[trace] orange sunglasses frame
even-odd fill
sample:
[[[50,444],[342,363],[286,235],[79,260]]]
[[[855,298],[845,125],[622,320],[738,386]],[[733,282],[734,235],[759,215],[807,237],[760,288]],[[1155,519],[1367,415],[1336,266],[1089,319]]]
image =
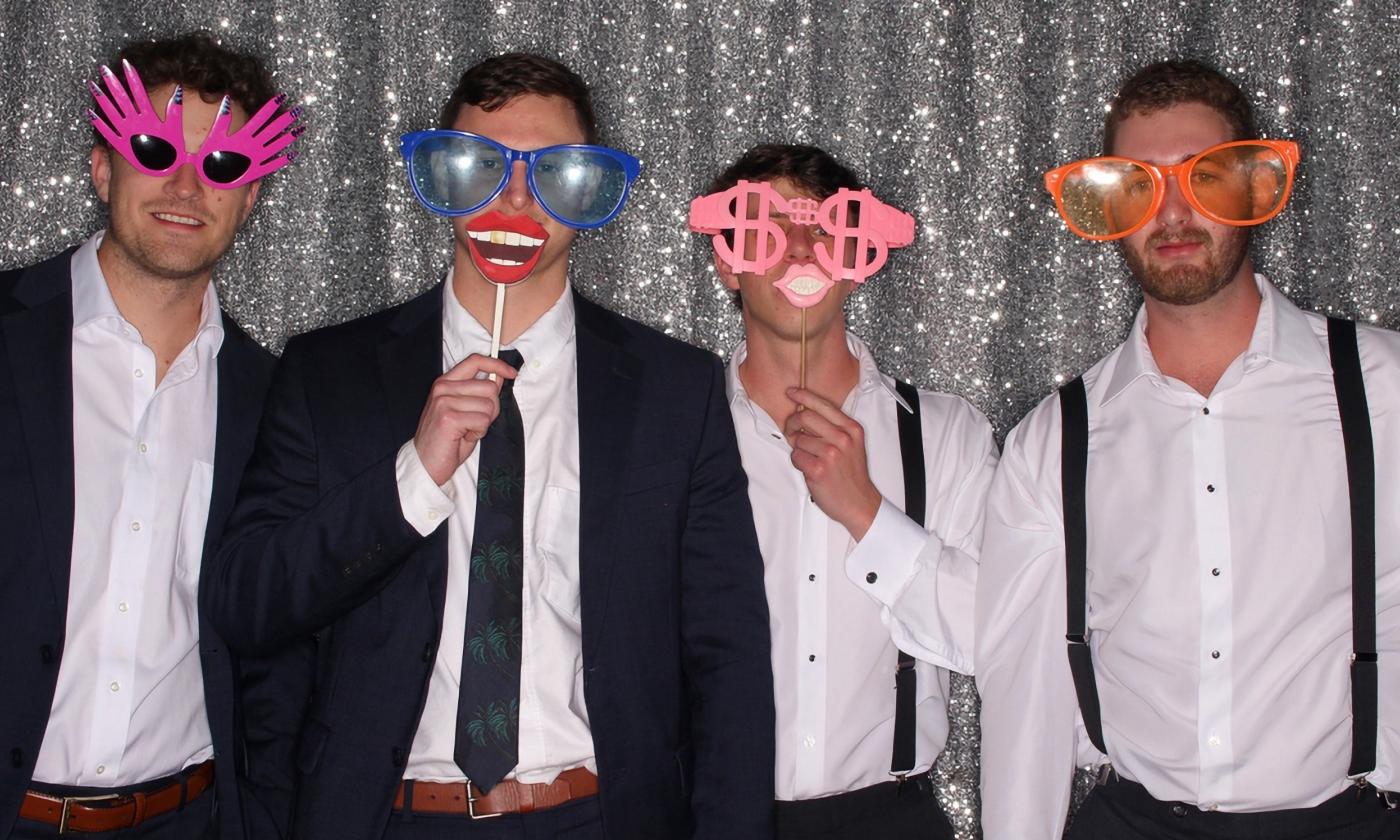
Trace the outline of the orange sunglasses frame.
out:
[[[1180,163],[1164,166],[1160,166],[1129,158],[1116,156],[1104,156],[1077,161],[1063,165],[1047,172],[1044,177],[1046,188],[1054,197],[1058,211],[1071,231],[1083,238],[1095,241],[1111,241],[1129,236],[1141,229],[1157,214],[1165,197],[1167,176],[1176,177],[1183,196],[1191,207],[1206,218],[1221,224],[1240,227],[1262,224],[1282,212],[1292,191],[1296,167],[1300,159],[1299,145],[1292,141],[1259,139],[1234,141],[1213,146]],[[1279,154],[1284,163],[1287,175],[1283,196],[1274,210],[1260,219],[1241,222],[1222,218],[1211,213],[1196,199],[1189,186],[1189,178],[1182,178],[1201,159],[1222,149],[1246,145],[1265,146]],[[1064,208],[1062,193],[1063,184],[1068,173],[1078,167],[1095,162],[1125,162],[1141,166],[1149,172],[1153,180],[1154,190],[1152,202],[1142,220],[1127,230],[1111,235],[1093,235],[1082,230],[1072,222]]]

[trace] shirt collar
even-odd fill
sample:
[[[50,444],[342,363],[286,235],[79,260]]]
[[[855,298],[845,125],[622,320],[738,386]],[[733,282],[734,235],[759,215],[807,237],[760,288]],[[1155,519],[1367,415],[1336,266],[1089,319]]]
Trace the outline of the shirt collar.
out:
[[[859,364],[858,381],[848,401],[848,406],[857,395],[864,395],[884,389],[899,405],[912,412],[912,407],[897,393],[891,381],[879,371],[873,355],[865,343],[848,330],[845,334],[848,348]],[[726,385],[731,405],[737,402],[749,403],[750,401],[739,374],[739,368],[747,356],[747,340],[741,340],[734,347],[726,372]]]
[[[70,264],[73,324],[74,331],[90,324],[101,323],[116,332],[129,328],[133,336],[140,335],[134,325],[130,324],[117,307],[97,257],[97,252],[105,236],[105,229],[94,233],[74,254]],[[208,282],[201,305],[200,323],[196,333],[195,342],[211,346],[212,352],[216,353],[221,346],[224,334],[220,305],[214,283]]]
[[[1255,369],[1265,361],[1275,361],[1309,370],[1324,371],[1330,369],[1329,357],[1308,316],[1297,307],[1262,274],[1254,274],[1254,280],[1261,296],[1261,304],[1252,335],[1244,354],[1246,370]],[[1121,347],[1100,403],[1105,405],[1140,377],[1159,378],[1163,376],[1153,357],[1146,338],[1147,310],[1143,305],[1139,309],[1127,339]]]
[[[571,289],[566,285],[558,301],[509,345],[503,345],[521,352],[526,368],[535,369],[554,362],[573,337],[575,329],[575,308]],[[448,369],[472,353],[489,355],[491,347],[491,333],[462,306],[453,290],[453,270],[449,269],[444,283],[443,334],[444,369]]]

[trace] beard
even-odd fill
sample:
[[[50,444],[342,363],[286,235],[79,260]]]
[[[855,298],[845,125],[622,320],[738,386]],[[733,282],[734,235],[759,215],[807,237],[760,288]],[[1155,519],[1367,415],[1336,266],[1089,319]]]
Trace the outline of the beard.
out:
[[[1249,231],[1245,228],[1229,228],[1217,243],[1208,231],[1197,228],[1190,228],[1175,233],[1159,232],[1149,237],[1140,250],[1124,243],[1121,249],[1124,258],[1146,295],[1160,302],[1178,306],[1192,306],[1211,299],[1232,281],[1248,253]],[[1154,263],[1149,256],[1157,246],[1168,243],[1199,243],[1203,244],[1204,262],[1200,264],[1163,265]]]
[[[131,230],[116,213],[109,218],[107,238],[121,251],[126,262],[151,279],[181,284],[202,281],[232,245],[232,235],[225,240],[205,244],[201,247],[175,248],[154,239],[141,230]]]

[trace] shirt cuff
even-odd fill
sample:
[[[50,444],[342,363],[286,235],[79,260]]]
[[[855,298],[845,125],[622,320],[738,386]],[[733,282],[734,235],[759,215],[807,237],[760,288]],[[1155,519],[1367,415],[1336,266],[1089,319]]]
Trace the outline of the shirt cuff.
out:
[[[895,603],[918,572],[920,556],[931,541],[937,541],[937,537],[927,532],[886,499],[882,499],[879,509],[867,533],[855,546],[845,561],[845,570],[848,578],[871,597],[888,607]]]
[[[396,479],[400,504],[404,518],[421,536],[428,537],[455,509],[451,480],[441,488],[434,482],[423,464],[412,439],[400,448],[396,460]]]

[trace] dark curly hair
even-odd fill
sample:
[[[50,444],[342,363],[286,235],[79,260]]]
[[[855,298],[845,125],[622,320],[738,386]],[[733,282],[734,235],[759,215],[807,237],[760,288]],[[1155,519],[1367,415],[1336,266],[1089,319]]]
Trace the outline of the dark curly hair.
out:
[[[439,128],[448,129],[455,123],[463,106],[475,106],[489,112],[499,109],[515,98],[525,95],[559,96],[571,103],[585,136],[585,143],[598,143],[598,131],[589,89],[580,76],[559,61],[536,54],[516,52],[504,54],[481,61],[464,72],[452,94],[441,110]]]
[[[1237,85],[1212,66],[1196,60],[1183,59],[1158,62],[1142,68],[1122,85],[1111,104],[1104,126],[1103,150],[1105,154],[1112,154],[1118,128],[1127,118],[1136,114],[1150,114],[1179,104],[1198,103],[1215,109],[1230,125],[1235,140],[1258,138],[1258,132],[1251,103]]]
[[[270,75],[262,60],[254,55],[233,50],[219,43],[211,32],[195,31],[166,38],[132,43],[123,47],[110,66],[120,79],[120,61],[129,61],[139,73],[143,83],[148,89],[174,83],[196,92],[208,101],[214,101],[226,94],[250,116],[276,94]]]

